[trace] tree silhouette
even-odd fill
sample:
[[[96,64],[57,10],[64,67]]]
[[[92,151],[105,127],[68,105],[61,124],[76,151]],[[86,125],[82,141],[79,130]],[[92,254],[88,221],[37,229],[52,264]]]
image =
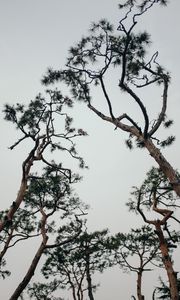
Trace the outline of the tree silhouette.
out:
[[[24,143],[27,145],[28,153],[22,164],[22,176],[19,190],[16,198],[12,203],[9,209],[0,212],[0,228],[1,234],[0,239],[2,248],[0,255],[1,269],[0,273],[3,278],[11,273],[3,268],[6,262],[4,256],[11,247],[15,247],[17,243],[21,242],[27,239],[37,237],[40,241],[39,247],[36,252],[32,261],[23,279],[19,284],[9,299],[18,299],[34,274],[40,259],[46,249],[51,248],[58,247],[66,243],[70,243],[80,234],[83,221],[80,216],[84,216],[84,211],[87,207],[81,202],[77,196],[73,195],[72,184],[78,182],[81,178],[79,175],[74,173],[70,168],[64,167],[63,161],[64,157],[63,154],[60,162],[57,162],[51,158],[54,152],[67,153],[69,158],[78,160],[80,168],[86,167],[83,158],[79,156],[76,150],[74,139],[80,136],[85,136],[86,132],[82,128],[76,129],[72,126],[73,119],[65,112],[65,108],[73,106],[71,100],[67,97],[62,95],[60,91],[56,90],[46,90],[47,99],[40,94],[26,106],[18,103],[15,105],[6,104],[4,108],[5,120],[11,122],[16,128],[20,134],[19,138],[10,148],[11,150]],[[56,225],[56,218],[60,219]]]
[[[84,299],[86,291],[90,300],[94,300],[94,292],[98,285],[92,282],[92,277],[95,272],[103,272],[109,265],[109,250],[106,246],[107,230],[103,230],[101,231],[97,231],[90,233],[84,231],[71,243],[65,244],[61,247],[56,247],[53,251],[50,249],[46,251],[47,259],[42,269],[42,271],[46,279],[53,279],[50,284],[55,280],[57,288],[66,288],[68,287],[71,291],[73,300],[80,300]],[[37,286],[41,286],[41,282],[34,287],[37,289]],[[32,291],[33,287],[30,288]]]
[[[41,177],[36,176],[32,176],[28,190],[25,195],[24,202],[25,200],[25,206],[32,214],[35,213],[39,215],[39,223],[36,229],[40,232],[41,240],[39,247],[32,261],[26,274],[12,295],[10,299],[17,299],[26,287],[34,274],[40,259],[44,252],[48,249],[58,248],[65,244],[73,243],[73,242],[81,232],[83,222],[80,218],[80,215],[83,215],[83,205],[77,197],[73,196],[69,181],[66,176],[63,175],[59,172],[48,167],[42,175]],[[74,181],[78,180],[75,177]]]
[[[147,177],[142,185],[139,189],[135,187],[135,191],[132,193],[135,198],[135,201],[131,199],[128,204],[130,210],[134,210],[140,214],[143,219],[145,223],[154,226],[156,234],[159,240],[159,249],[161,253],[162,262],[166,271],[169,282],[169,287],[171,294],[171,299],[178,299],[177,275],[174,269],[173,262],[171,255],[173,249],[177,247],[176,245],[179,241],[180,236],[178,230],[169,230],[170,220],[172,220],[179,223],[179,220],[173,216],[174,211],[179,207],[176,203],[177,198],[172,191],[172,186],[170,186],[168,181],[160,169],[153,168],[148,172]],[[159,217],[157,218],[153,216],[152,218],[146,216],[147,210],[157,213]]]
[[[180,187],[179,178],[171,165],[163,155],[160,148],[170,145],[174,141],[175,137],[171,135],[165,139],[157,137],[159,130],[163,125],[167,128],[172,124],[172,120],[167,119],[168,88],[170,83],[170,74],[158,63],[158,50],[149,58],[147,54],[147,48],[150,44],[150,36],[146,31],[138,33],[136,29],[138,21],[145,13],[158,3],[165,5],[167,1],[154,0],[140,1],[138,6],[135,1],[126,1],[124,5],[119,5],[120,9],[126,9],[124,16],[120,21],[116,31],[111,23],[104,19],[92,24],[90,28],[90,33],[87,37],[83,37],[76,45],[70,48],[65,70],[55,70],[49,69],[42,81],[45,85],[51,84],[58,81],[63,82],[68,86],[74,99],[85,102],[90,110],[94,112],[99,118],[112,124],[117,130],[121,130],[127,132],[129,136],[126,142],[128,147],[132,148],[134,143],[139,147],[146,148],[149,153],[159,166],[174,189],[178,196],[180,196]],[[147,101],[147,95],[156,89],[160,90],[161,96],[157,96],[157,101],[161,107],[157,114],[157,105],[153,114],[151,105]],[[134,102],[139,111],[139,115],[134,118],[129,109],[125,112],[121,112],[126,108],[126,104],[129,100]],[[96,90],[100,91],[105,105],[101,108],[96,99]],[[113,90],[119,92],[120,97],[114,96]]]
[[[84,167],[84,162],[82,158],[77,155],[73,139],[78,136],[86,135],[86,132],[81,129],[76,130],[76,129],[72,127],[72,123],[73,119],[63,112],[64,106],[72,106],[71,100],[67,97],[62,96],[61,92],[57,90],[53,91],[47,89],[47,93],[49,97],[49,101],[39,94],[35,99],[30,102],[27,108],[22,104],[17,103],[16,105],[12,105],[6,104],[4,110],[5,120],[13,123],[21,134],[22,136],[9,148],[12,150],[21,143],[25,141],[30,140],[32,146],[30,151],[22,165],[22,176],[19,190],[16,199],[12,204],[5,217],[0,221],[0,232],[7,223],[11,223],[13,217],[23,200],[27,187],[29,175],[34,163],[41,162],[46,166],[50,166],[57,169],[68,178],[71,183],[71,170],[62,166],[62,163],[50,162],[45,158],[49,150],[51,152],[57,150],[63,151],[69,153],[71,157],[78,159],[81,167]],[[62,125],[62,131],[58,132],[55,123],[58,118]]]
[[[143,273],[148,271],[152,271],[155,266],[162,267],[162,263],[160,258],[159,247],[159,243],[158,238],[154,235],[154,231],[147,224],[141,228],[136,229],[132,229],[129,233],[125,234],[123,233],[119,233],[112,237],[112,242],[115,246],[113,250],[114,254],[114,258],[111,263],[117,265],[125,271],[130,272],[137,272],[137,283],[136,287],[137,297],[138,300],[143,300],[144,296],[142,293],[142,289]]]

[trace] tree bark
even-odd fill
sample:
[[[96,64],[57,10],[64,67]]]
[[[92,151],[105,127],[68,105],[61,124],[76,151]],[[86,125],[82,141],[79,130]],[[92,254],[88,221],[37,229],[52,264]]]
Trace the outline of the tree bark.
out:
[[[3,257],[7,251],[13,235],[14,228],[12,228],[10,233],[8,237],[2,250],[0,253],[0,264],[1,264]]]
[[[145,299],[143,295],[142,294],[142,272],[140,269],[137,274],[138,274],[137,277],[137,294],[138,300],[144,300]]]
[[[9,299],[10,300],[14,300],[18,299],[21,294],[28,284],[33,276],[36,268],[41,257],[43,253],[45,248],[46,248],[46,244],[48,239],[48,237],[46,237],[46,241],[45,239],[41,244],[34,257],[28,271],[27,272],[21,283],[18,286],[12,295]]]
[[[140,142],[142,142],[149,153],[154,159],[157,163],[164,174],[169,181],[172,187],[172,188],[179,197],[180,197],[180,181],[178,177],[176,172],[172,166],[166,159],[162,154],[159,148],[156,146],[154,144],[150,138],[146,139],[144,137],[137,129],[133,127],[129,127],[129,132],[136,137],[139,141]],[[122,129],[121,126],[120,129]]]
[[[126,114],[125,114],[118,118],[114,119],[103,114],[90,104],[88,104],[88,107],[97,115],[102,119],[108,122],[109,122],[115,126],[115,128],[119,128],[121,130],[129,133],[133,136],[136,137],[139,142],[142,142],[149,153],[154,159],[157,163],[164,174],[169,181],[172,186],[173,189],[180,198],[180,181],[174,169],[171,165],[165,158],[162,154],[158,147],[155,146],[151,138],[145,138],[141,131],[137,128],[134,126],[130,126],[121,122],[122,118],[127,118]]]
[[[171,184],[173,189],[180,198],[180,182],[176,172],[170,164],[165,158],[162,154],[160,150],[156,147],[150,139],[146,140],[144,140],[144,144],[147,149],[152,157],[153,157],[158,164],[160,168],[166,177],[167,178],[169,179],[170,184]]]
[[[0,221],[0,232],[8,225],[6,224],[12,223],[12,220],[14,215],[20,206],[23,200],[26,192],[28,179],[29,174],[33,165],[34,161],[41,160],[42,158],[42,154],[44,143],[45,141],[43,136],[41,136],[36,139],[34,147],[30,152],[26,159],[24,161],[22,165],[22,177],[20,187],[16,198],[13,202],[7,214],[4,219]],[[42,142],[40,144],[40,139],[41,139],[43,138]],[[14,145],[10,148],[13,149]]]
[[[35,159],[34,156],[36,150],[39,144],[39,139],[38,139],[35,144],[34,148],[33,148],[28,156],[22,165],[22,177],[20,186],[15,202],[14,200],[4,220],[0,221],[0,233],[8,223],[12,223],[12,220],[14,215],[20,206],[24,198],[26,192],[27,186],[28,176],[30,172],[32,166]]]
[[[166,270],[169,282],[170,293],[171,295],[171,300],[179,300],[178,290],[176,273],[175,272],[173,268],[173,266],[170,255],[169,256],[169,251],[167,243],[164,237],[163,231],[162,231],[160,223],[156,222],[155,227],[156,227],[156,231],[159,238],[160,244],[160,249],[162,256],[163,263]]]
[[[0,233],[3,230],[7,223],[12,222],[12,219],[15,213],[19,207],[24,198],[25,193],[27,188],[27,178],[26,180],[22,179],[21,183],[17,196],[16,200],[13,203],[8,212],[6,216],[7,217],[3,219],[5,220],[0,221]]]
[[[154,225],[156,230],[155,231],[158,237],[159,241],[159,247],[161,254],[163,263],[168,277],[170,293],[171,295],[171,300],[176,300],[180,299],[179,297],[177,279],[176,273],[173,268],[173,262],[172,264],[171,258],[169,254],[169,250],[168,245],[164,236],[164,235],[163,231],[161,227],[165,225],[167,221],[171,216],[173,212],[173,211],[166,209],[162,209],[157,207],[157,202],[156,191],[154,191],[153,194],[153,203],[152,207],[154,211],[162,215],[163,217],[160,221],[159,219],[153,220],[148,220],[145,216],[143,212],[140,207],[140,198],[139,196],[137,207],[138,212],[140,213],[146,223]]]
[[[145,139],[139,131],[134,128],[132,128],[130,132],[137,137],[138,140],[143,143],[145,147],[148,151],[149,153],[154,159],[157,163],[164,174],[169,181],[172,187],[172,188],[179,197],[180,197],[180,181],[178,177],[176,172],[172,166],[166,159],[162,154],[158,147],[154,145],[154,144],[150,138],[149,139]]]

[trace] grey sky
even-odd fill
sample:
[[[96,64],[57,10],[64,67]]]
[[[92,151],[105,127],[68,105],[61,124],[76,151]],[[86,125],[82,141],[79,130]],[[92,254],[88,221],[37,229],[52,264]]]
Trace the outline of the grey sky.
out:
[[[68,48],[85,35],[91,22],[106,17],[117,26],[121,15],[116,5],[122,1],[98,0],[35,0],[27,1],[22,0],[6,1],[0,0],[0,108],[6,102],[14,103],[19,102],[27,102],[45,88],[39,82],[48,67],[61,68],[64,64]],[[83,170],[84,180],[78,185],[77,190],[82,200],[90,204],[91,208],[89,213],[88,222],[90,230],[108,228],[113,232],[124,231],[141,223],[140,217],[130,216],[124,204],[129,196],[131,186],[140,184],[145,174],[154,163],[146,151],[136,150],[132,153],[126,148],[124,141],[127,136],[123,133],[117,132],[114,128],[98,119],[86,109],[84,104],[79,104],[75,108],[73,113],[76,125],[83,128],[90,134],[78,143],[79,152],[85,159],[90,168],[89,172]],[[179,31],[180,21],[179,17],[180,7],[180,0],[171,0],[167,8],[154,7],[143,19],[139,26],[140,30],[146,29],[152,36],[153,44],[149,51],[159,51],[160,62],[171,72],[172,82],[169,93],[169,116],[175,119],[175,124],[173,128],[177,134],[175,145],[165,151],[166,156],[175,167],[179,169],[179,153],[180,139],[178,135],[179,127],[180,99],[179,90],[179,60],[180,46]],[[0,122],[1,128],[1,209],[7,208],[13,200],[17,192],[19,184],[22,160],[28,149],[20,147],[13,151],[7,150],[8,146],[15,141],[15,134],[14,129],[3,121],[2,113]],[[102,283],[96,295],[96,300],[106,300],[115,299],[130,299],[131,291],[135,290],[135,280],[134,275],[128,276],[116,271],[115,273],[108,272],[102,276]],[[14,266],[18,269],[7,282],[1,282],[1,299],[6,300],[19,282],[28,263],[22,253],[27,250],[17,247],[16,260],[20,261]],[[152,102],[153,109],[156,110],[156,99],[151,99],[154,95],[148,95],[148,100]],[[147,289],[152,290],[152,286],[148,286],[148,279],[145,283]],[[9,255],[10,262],[15,259]],[[31,261],[31,252],[28,257]]]

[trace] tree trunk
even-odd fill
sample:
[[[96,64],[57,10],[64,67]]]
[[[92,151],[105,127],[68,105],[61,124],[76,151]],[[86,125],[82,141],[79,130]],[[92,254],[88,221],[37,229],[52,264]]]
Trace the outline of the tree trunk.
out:
[[[12,220],[14,215],[18,209],[22,202],[24,198],[26,192],[27,186],[28,176],[29,174],[34,161],[34,157],[33,156],[35,149],[36,151],[37,145],[30,153],[26,160],[23,162],[22,167],[22,177],[20,186],[16,199],[12,204],[4,219],[5,220],[0,221],[0,232],[6,227],[8,223],[12,223]]]
[[[144,140],[145,147],[146,147],[150,154],[155,160],[158,164],[160,168],[166,177],[167,178],[168,178],[170,183],[171,183],[173,189],[180,198],[180,182],[178,177],[174,169],[173,168],[165,158],[160,151],[152,142],[149,138],[148,140]]]
[[[154,159],[157,163],[164,174],[169,181],[173,189],[180,198],[180,180],[178,177],[176,172],[172,166],[166,159],[162,154],[158,147],[154,145],[154,144],[150,138],[149,139],[145,139],[140,132],[139,132],[134,128],[129,131],[135,136],[136,136],[139,141],[143,143],[145,147],[148,151],[149,153]]]
[[[168,246],[166,240],[165,240],[163,232],[161,228],[160,222],[159,221],[159,225],[157,221],[156,226],[157,235],[158,235],[160,243],[160,249],[162,256],[163,263],[166,270],[169,282],[170,293],[171,295],[171,300],[178,300],[179,298],[178,292],[177,279],[175,271],[174,271],[172,262],[170,257],[169,252]]]
[[[117,123],[116,121],[115,124],[111,118],[107,120],[105,120],[112,123],[118,127],[120,129],[128,132],[137,138],[139,142],[142,142],[149,153],[154,159],[157,163],[164,174],[171,184],[173,189],[180,198],[180,180],[177,175],[174,169],[171,165],[162,154],[158,147],[156,147],[150,138],[146,139],[144,137],[141,132],[134,127],[123,124],[123,126],[121,122]]]
[[[2,250],[0,253],[0,264],[1,264],[3,257],[7,251],[13,235],[14,229],[15,228],[11,228],[11,231],[8,237]]]
[[[138,274],[137,279],[137,294],[138,300],[144,300],[144,296],[142,294],[142,270],[139,270],[137,274]]]
[[[72,286],[71,284],[73,298],[75,300],[77,300],[76,295],[75,289],[73,284]]]
[[[70,284],[72,291],[73,300],[77,300],[76,295],[76,290],[74,285],[72,281],[71,282],[71,277],[67,271],[68,281],[69,285]]]
[[[88,106],[92,111],[102,119],[115,125],[115,128],[119,128],[121,130],[129,133],[136,138],[139,142],[143,143],[145,147],[148,151],[149,153],[155,160],[166,177],[170,182],[172,186],[172,187],[178,196],[180,197],[180,181],[175,171],[168,161],[167,161],[158,148],[153,143],[151,138],[147,138],[146,140],[140,130],[134,126],[130,126],[121,122],[120,120],[116,119],[114,120],[113,118],[106,116],[99,111],[89,103]],[[127,117],[126,114],[125,114],[121,116],[121,120],[125,117]]]
[[[92,290],[92,281],[90,271],[90,261],[89,254],[87,254],[86,259],[86,276],[88,287],[88,295],[90,300],[94,300],[94,298]]]
[[[83,293],[82,286],[82,282],[84,278],[84,274],[83,277],[81,274],[81,278],[79,282],[78,283],[78,288],[77,292],[78,300],[83,300]]]
[[[27,180],[24,180],[24,178],[21,182],[20,188],[18,192],[16,200],[14,201],[9,210],[4,220],[0,221],[0,232],[2,231],[7,224],[11,222],[12,224],[12,219],[15,213],[19,207],[24,198],[25,193],[27,188]]]
[[[33,259],[28,271],[27,272],[21,283],[18,286],[12,295],[9,299],[10,300],[14,300],[18,299],[18,298],[26,287],[30,281],[34,274],[36,268],[41,257],[43,253],[45,248],[46,248],[46,244],[48,239],[48,237],[45,238],[47,239],[43,241],[40,246]]]
[[[41,160],[41,155],[36,155],[36,157],[35,158],[35,153],[38,149],[40,137],[38,137],[35,142],[35,146],[34,147],[30,152],[26,159],[24,161],[22,165],[22,177],[20,186],[16,199],[12,204],[4,219],[0,221],[0,232],[8,225],[6,224],[12,223],[12,220],[14,215],[20,206],[24,198],[26,192],[27,186],[28,177],[32,166],[35,160]],[[40,145],[40,150],[44,142],[43,140],[42,143]],[[14,146],[10,148],[12,149],[15,147]]]

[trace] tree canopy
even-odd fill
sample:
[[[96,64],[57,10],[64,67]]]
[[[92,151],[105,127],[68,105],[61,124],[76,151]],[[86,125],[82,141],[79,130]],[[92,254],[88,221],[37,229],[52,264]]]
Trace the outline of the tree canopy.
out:
[[[177,226],[180,222],[178,214],[180,190],[180,176],[178,171],[165,156],[164,147],[171,146],[175,139],[175,133],[165,137],[165,133],[173,124],[173,120],[168,118],[168,92],[171,81],[170,73],[159,61],[160,56],[158,50],[150,54],[151,38],[149,33],[138,26],[140,19],[144,20],[147,13],[159,5],[166,6],[167,0],[126,0],[118,4],[121,16],[115,25],[105,18],[91,24],[88,34],[69,49],[65,67],[57,70],[49,68],[42,80],[43,85],[48,87],[43,96],[41,92],[26,105],[22,103],[5,104],[3,111],[5,121],[13,125],[19,136],[8,149],[13,150],[18,147],[24,147],[26,155],[21,162],[21,177],[17,195],[6,210],[0,210],[0,276],[4,280],[14,272],[13,267],[9,267],[7,253],[26,243],[36,241],[37,246],[23,275],[9,299],[45,299],[64,300],[63,291],[69,291],[73,300],[95,299],[95,293],[99,286],[95,274],[106,272],[109,268],[137,273],[136,294],[138,300],[146,299],[146,291],[142,288],[144,281],[144,273],[155,269],[166,275],[168,286],[161,279],[161,286],[152,287],[152,299],[159,293],[159,299],[179,300],[179,282],[174,251],[179,247],[180,234]],[[82,128],[75,128],[73,118],[70,113],[77,102],[83,102],[94,115],[111,125],[116,132],[126,134],[126,145],[131,151],[136,147],[141,151],[145,150],[155,164],[149,171],[139,187],[134,187],[130,198],[126,203],[126,208],[138,215],[143,225],[126,232],[119,231],[113,234],[107,229],[89,231],[88,226],[88,205],[82,201],[76,193],[76,184],[82,180],[79,170],[88,166],[77,150],[76,143],[81,136],[87,136],[87,132]],[[149,97],[154,90],[157,106],[153,107]],[[36,272],[41,273],[42,280],[32,280]],[[103,199],[97,199],[101,204],[103,213]],[[138,113],[134,114],[132,107],[136,107]],[[137,162],[137,168],[141,168],[141,162]],[[119,175],[119,187],[123,184]],[[137,170],[132,170],[135,178]],[[93,198],[98,198],[95,190]],[[127,221],[131,224],[131,218]]]

